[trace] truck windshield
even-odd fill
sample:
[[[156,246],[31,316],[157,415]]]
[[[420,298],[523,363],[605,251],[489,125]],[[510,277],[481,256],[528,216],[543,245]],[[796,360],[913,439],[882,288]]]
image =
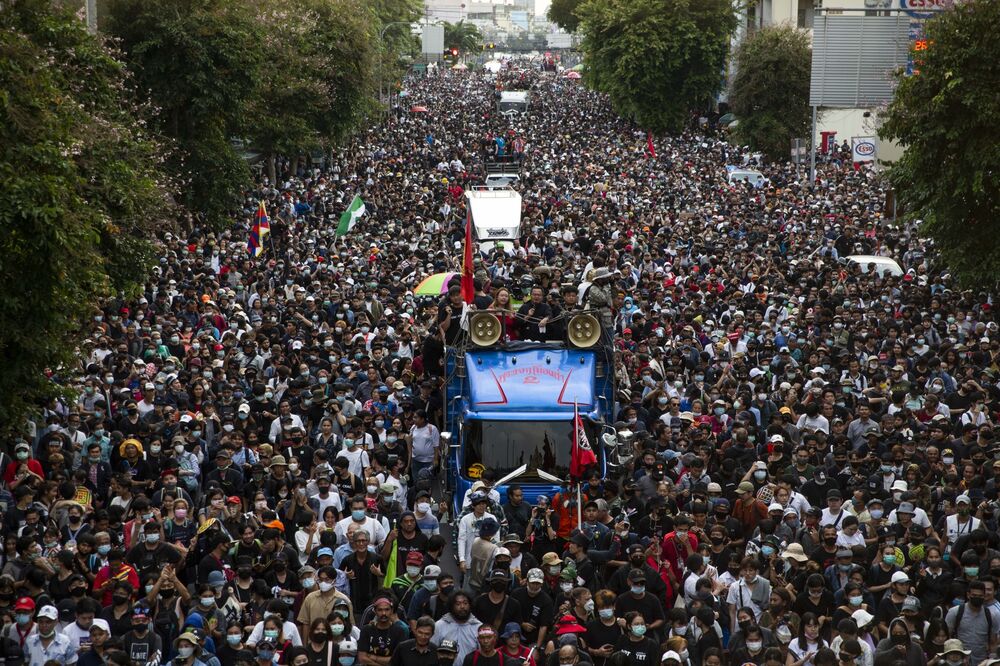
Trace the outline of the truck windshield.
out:
[[[525,464],[529,469],[520,479],[538,478],[535,471],[540,468],[551,474],[564,479],[568,477],[572,439],[572,421],[467,421],[465,431],[465,449],[463,475],[477,479],[483,468],[491,468],[499,478]],[[597,453],[597,429],[585,421],[588,438]]]

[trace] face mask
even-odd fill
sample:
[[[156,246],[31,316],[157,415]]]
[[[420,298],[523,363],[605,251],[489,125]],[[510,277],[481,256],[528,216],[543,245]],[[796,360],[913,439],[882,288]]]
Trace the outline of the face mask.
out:
[[[419,576],[421,572],[420,567],[411,567],[407,566],[406,569],[407,575],[411,578],[415,578]]]
[[[267,650],[262,650],[258,652],[258,660],[265,660],[270,662],[273,658],[273,651]]]
[[[191,657],[194,651],[194,647],[178,647],[178,653],[181,658],[186,659]]]
[[[184,452],[184,446],[179,444],[173,447],[176,454],[181,454]]]
[[[614,615],[614,609],[612,608],[599,609],[598,614],[601,619],[611,619]]]
[[[746,643],[748,649],[754,652],[759,651],[762,647],[762,641],[750,641]]]
[[[302,584],[303,588],[308,589],[312,589],[316,584],[315,578],[307,578],[302,580]]]
[[[436,591],[437,587],[437,580],[425,580],[422,584],[425,589],[432,592]]]
[[[362,522],[365,518],[365,510],[360,509],[358,510],[352,510],[352,519],[356,522]]]
[[[645,590],[645,585],[632,585],[631,588],[631,592],[636,595],[642,595]]]
[[[319,581],[319,588],[322,593],[328,592],[334,588],[334,583],[327,581]]]
[[[266,500],[259,500],[255,502],[255,508],[259,510],[266,510],[267,508],[267,504]]]
[[[157,533],[148,533],[145,537],[146,543],[155,544],[160,541],[160,535]]]
[[[150,452],[153,454],[159,454],[163,448],[159,445],[151,445],[150,448]]]
[[[275,630],[264,630],[264,635],[265,639],[274,640],[278,638],[279,631]]]
[[[24,460],[28,459],[29,455],[29,453],[25,451],[18,451],[16,454],[17,459],[20,460]]]
[[[430,510],[430,504],[425,502],[420,502],[422,503],[417,503],[416,508],[417,512],[424,514],[428,513]]]
[[[561,582],[560,587],[563,592],[567,594],[572,591],[573,587],[572,582]]]
[[[32,617],[31,614],[26,614],[18,613],[15,617],[17,624],[24,626],[31,622]]]
[[[688,627],[685,625],[677,627],[674,627],[673,632],[675,635],[686,636]]]
[[[759,470],[754,472],[754,476],[755,480],[759,481],[763,481],[766,479],[767,473],[765,470]]]
[[[761,548],[762,555],[766,556],[770,556],[774,554],[775,550],[773,547],[766,545]]]
[[[877,520],[881,519],[883,516],[883,509],[870,509],[870,515],[872,519]]]
[[[964,567],[964,570],[966,577],[974,577],[978,576],[979,571],[979,567]]]
[[[331,627],[331,633],[335,636],[339,636],[343,634],[345,626],[341,624],[332,624]]]
[[[353,666],[355,661],[355,657],[350,655],[344,655],[339,657],[339,662],[341,666]]]
[[[891,640],[894,645],[907,645],[910,641],[909,636],[904,634],[903,635],[893,634],[891,636]]]
[[[210,596],[205,596],[200,598],[200,602],[202,606],[207,607],[213,606],[215,603],[215,596],[208,597]]]
[[[645,635],[647,629],[645,625],[634,625],[630,628],[633,634],[640,637]]]
[[[853,596],[849,598],[849,602],[851,606],[860,607],[863,602],[863,596]]]
[[[105,556],[109,553],[111,549],[111,545],[101,545],[96,548],[99,555]]]
[[[227,643],[232,646],[238,646],[242,641],[242,635],[227,635],[226,638]]]

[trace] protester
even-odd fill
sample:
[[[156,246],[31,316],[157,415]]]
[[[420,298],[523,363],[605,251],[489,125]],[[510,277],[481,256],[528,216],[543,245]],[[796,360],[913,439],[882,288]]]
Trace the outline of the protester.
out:
[[[497,75],[442,70],[404,80],[402,101],[381,124],[317,159],[277,159],[277,183],[259,177],[230,226],[211,229],[194,220],[158,239],[158,258],[142,293],[103,300],[85,325],[77,366],[54,369],[53,379],[80,396],[48,402],[7,447],[0,500],[5,530],[0,597],[4,649],[21,649],[29,666],[80,663],[198,666],[257,664],[512,666],[516,664],[786,664],[975,664],[996,656],[1000,638],[998,496],[1000,489],[1000,333],[988,290],[959,290],[914,222],[886,219],[886,184],[871,165],[854,165],[843,148],[819,154],[814,182],[796,164],[766,163],[728,140],[711,115],[649,149],[645,133],[613,113],[606,98],[525,59],[513,59]],[[565,332],[564,314],[588,306],[600,319],[617,401],[607,422],[622,443],[619,468],[590,469],[582,486],[539,497],[527,481],[496,485],[505,471],[485,468],[468,494],[450,501],[443,484],[449,451],[444,417],[445,346],[461,342],[472,308],[499,310],[508,341],[555,340]],[[430,274],[461,271],[466,214],[462,192],[481,183],[501,144],[515,151],[523,207],[520,239],[474,255],[475,298],[466,304],[457,280],[426,296],[413,291]],[[531,89],[528,112],[506,117],[493,111],[499,89]],[[262,209],[269,218],[259,257],[247,252],[248,231]],[[728,182],[726,165],[759,167],[765,183]],[[357,195],[366,209],[351,229],[337,233],[340,217]],[[852,254],[895,259],[903,274],[876,271]]]

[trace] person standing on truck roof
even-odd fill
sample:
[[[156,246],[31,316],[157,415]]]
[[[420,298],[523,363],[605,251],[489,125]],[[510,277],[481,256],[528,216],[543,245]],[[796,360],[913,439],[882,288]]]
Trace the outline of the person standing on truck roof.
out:
[[[447,299],[438,309],[438,321],[441,337],[445,344],[450,346],[455,344],[461,332],[461,325],[466,314],[466,304],[462,301],[461,288],[458,284],[453,284],[449,287]]]

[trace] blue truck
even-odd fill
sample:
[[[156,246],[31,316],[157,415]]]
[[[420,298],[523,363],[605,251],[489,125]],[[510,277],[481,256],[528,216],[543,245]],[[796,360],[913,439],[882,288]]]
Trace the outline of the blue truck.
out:
[[[501,343],[491,331],[500,328],[496,318],[484,311],[470,317],[470,332],[464,344],[446,349],[446,391],[444,440],[447,447],[447,477],[456,516],[461,514],[463,498],[487,468],[492,470],[498,480],[516,473],[509,481],[521,485],[527,502],[534,503],[540,495],[553,496],[568,478],[575,418],[577,410],[603,476],[614,461],[617,443],[611,421],[615,413],[612,350],[598,343],[592,329],[600,327],[597,318],[583,313],[584,334],[576,338],[589,348],[572,344],[573,331],[581,332],[580,320],[569,318],[567,341]],[[507,482],[495,486],[505,501]]]

